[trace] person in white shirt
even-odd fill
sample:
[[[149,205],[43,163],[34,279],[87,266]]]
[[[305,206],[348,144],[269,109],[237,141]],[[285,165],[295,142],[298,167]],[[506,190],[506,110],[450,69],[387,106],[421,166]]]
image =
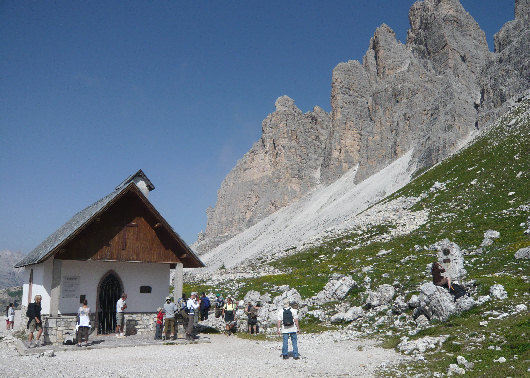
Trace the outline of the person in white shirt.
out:
[[[188,325],[186,329],[186,338],[187,340],[191,340],[195,338],[193,334],[194,317],[196,312],[197,312],[199,307],[199,303],[197,299],[198,296],[196,292],[193,292],[187,302],[188,314],[189,318],[188,319]]]
[[[297,335],[300,331],[299,323],[298,318],[298,313],[296,309],[291,308],[290,304],[288,300],[283,300],[283,308],[278,309],[277,326],[279,335],[283,335],[283,340],[282,355],[283,359],[288,359],[288,341],[290,337],[293,348],[293,358],[298,361],[299,357],[297,342]]]
[[[14,304],[10,302],[7,314],[8,318],[8,327],[7,329],[13,330],[14,328],[14,323],[15,313]]]
[[[119,337],[124,337],[124,316],[123,312],[127,307],[126,301],[127,297],[128,296],[124,293],[123,292],[121,298],[117,301],[116,308],[116,336]]]
[[[78,326],[77,343],[78,347],[81,347],[82,340],[85,339],[85,346],[88,346],[88,338],[90,326],[90,309],[87,305],[87,300],[85,299],[82,306],[78,310],[78,315],[79,321]]]

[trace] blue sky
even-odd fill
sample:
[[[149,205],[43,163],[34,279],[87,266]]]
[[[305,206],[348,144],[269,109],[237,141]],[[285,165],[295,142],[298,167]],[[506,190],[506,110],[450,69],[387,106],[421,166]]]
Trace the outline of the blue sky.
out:
[[[408,10],[413,1],[199,1],[18,1],[0,0],[0,178],[0,249],[28,252],[77,212],[110,192],[128,175],[141,168],[156,186],[149,199],[180,235],[191,244],[206,224],[205,208],[215,205],[217,190],[227,173],[261,135],[261,121],[273,111],[276,98],[288,94],[304,113],[318,105],[330,111],[331,71],[339,62],[362,58],[376,27],[384,22],[393,28],[399,40],[405,42],[408,26]],[[507,21],[513,19],[513,0],[467,0],[461,2],[485,31],[491,49],[493,35]]]

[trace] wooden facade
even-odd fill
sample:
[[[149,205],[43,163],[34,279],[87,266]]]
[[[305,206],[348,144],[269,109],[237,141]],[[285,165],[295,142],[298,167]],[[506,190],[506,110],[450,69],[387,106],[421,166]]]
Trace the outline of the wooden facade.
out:
[[[199,267],[203,264],[195,257],[158,212],[145,198],[134,183],[131,183],[124,192],[95,217],[85,226],[61,244],[55,254],[55,259],[68,260],[113,261],[130,262],[165,263],[171,264],[182,263],[187,267]]]

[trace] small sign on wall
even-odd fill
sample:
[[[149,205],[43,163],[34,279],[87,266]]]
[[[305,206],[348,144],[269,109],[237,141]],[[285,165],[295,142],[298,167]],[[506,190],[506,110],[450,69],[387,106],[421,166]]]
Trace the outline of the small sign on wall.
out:
[[[69,275],[62,277],[61,289],[62,293],[61,298],[76,298],[79,296],[80,280],[80,276]]]

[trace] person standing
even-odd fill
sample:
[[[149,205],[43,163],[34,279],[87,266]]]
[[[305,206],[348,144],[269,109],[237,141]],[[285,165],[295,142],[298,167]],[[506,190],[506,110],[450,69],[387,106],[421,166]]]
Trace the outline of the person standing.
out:
[[[164,339],[170,339],[168,338],[175,339],[175,316],[178,309],[177,305],[171,301],[171,297],[167,295],[166,299],[166,303],[164,305],[165,318],[164,325]]]
[[[10,306],[8,305],[5,310],[4,318],[6,322],[6,330],[9,330],[9,310]]]
[[[300,331],[299,323],[298,318],[298,314],[297,310],[292,308],[288,300],[287,299],[283,301],[283,307],[278,310],[277,325],[279,335],[283,335],[283,339],[282,354],[283,359],[288,359],[288,341],[290,337],[293,348],[293,356],[295,360],[299,360],[299,356],[297,342],[297,335]]]
[[[249,301],[246,308],[245,309],[245,313],[247,314],[248,334],[253,334],[251,333],[257,334],[257,328],[258,308],[255,306],[250,302]]]
[[[117,301],[116,308],[116,337],[123,337],[125,336],[124,329],[124,311],[127,307],[126,301],[127,297],[126,293],[122,293],[121,298]]]
[[[28,316],[28,322],[27,327],[29,330],[29,335],[28,339],[30,348],[41,345],[40,340],[43,331],[41,317],[41,302],[42,298],[41,295],[36,295],[34,298],[34,303],[29,303],[26,315]],[[32,342],[34,336],[33,333],[37,330],[36,342],[35,346]]]
[[[191,340],[196,338],[193,334],[194,319],[195,317],[196,312],[198,311],[199,305],[197,298],[197,293],[193,292],[187,302],[188,314],[188,325],[186,331],[186,338],[187,340]]]
[[[208,318],[208,313],[211,306],[210,300],[209,299],[205,294],[203,291],[201,295],[200,306],[200,319],[201,321],[209,319]]]
[[[14,304],[12,303],[9,304],[8,315],[8,329],[14,330],[14,323],[15,313]]]
[[[235,323],[235,320],[236,306],[233,302],[232,298],[228,296],[226,303],[223,308],[223,313],[222,313],[224,318],[226,330],[227,335],[230,336],[232,332],[232,328]]]
[[[223,311],[224,305],[224,300],[223,296],[219,293],[216,294],[215,309],[215,317],[217,318],[221,317]]]
[[[85,299],[81,307],[79,307],[78,312],[79,324],[78,331],[77,344],[79,348],[84,338],[85,346],[88,346],[88,340],[90,325],[90,309],[87,304],[87,300]]]
[[[156,327],[155,336],[154,340],[158,340],[162,339],[162,335],[163,317],[163,309],[164,308],[160,307],[158,309],[157,307]]]

